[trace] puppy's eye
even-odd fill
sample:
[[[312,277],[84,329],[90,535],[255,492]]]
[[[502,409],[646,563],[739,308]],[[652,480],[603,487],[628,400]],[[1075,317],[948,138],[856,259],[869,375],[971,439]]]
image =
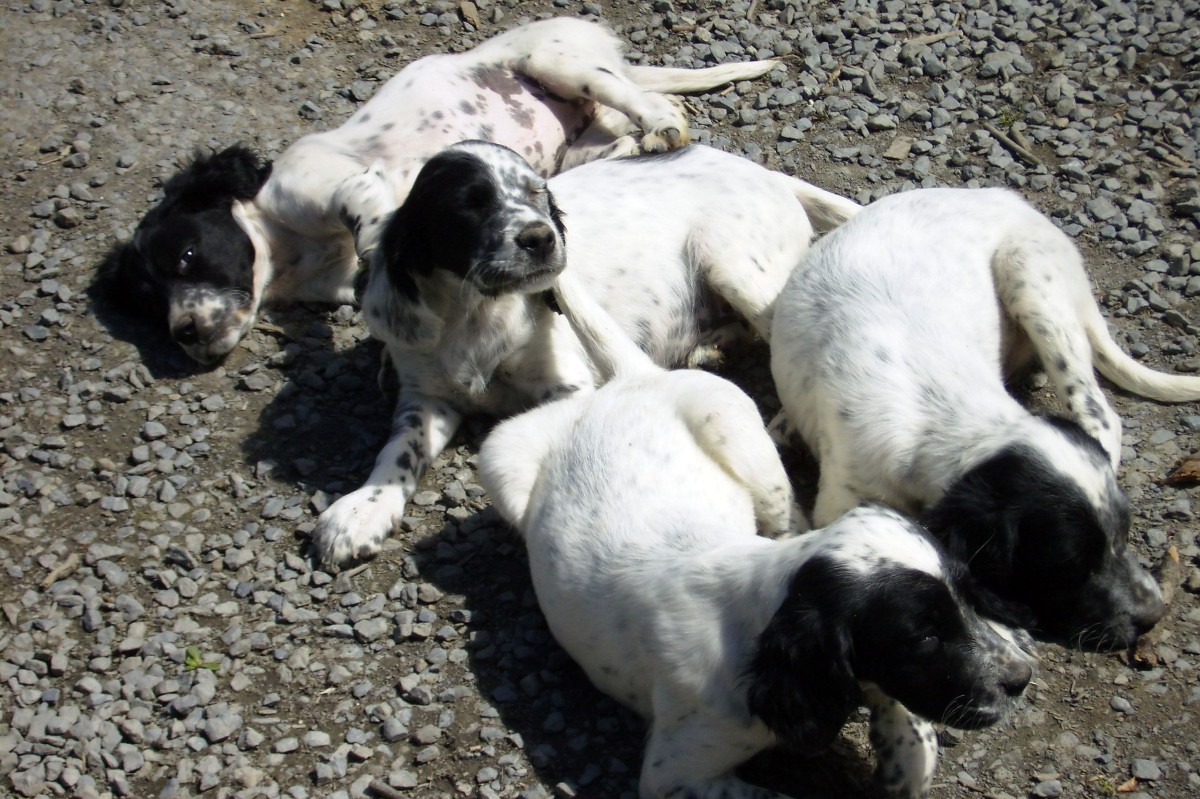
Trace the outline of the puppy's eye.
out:
[[[917,636],[916,640],[916,648],[918,652],[928,654],[935,652],[941,645],[941,641],[938,636],[930,634]]]
[[[181,255],[177,267],[177,271],[181,274],[185,274],[191,266],[195,256],[194,248],[189,247]]]

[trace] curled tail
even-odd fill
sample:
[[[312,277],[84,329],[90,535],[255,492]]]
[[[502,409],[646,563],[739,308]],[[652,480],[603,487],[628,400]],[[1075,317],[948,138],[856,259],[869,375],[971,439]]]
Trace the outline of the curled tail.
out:
[[[779,63],[774,60],[727,63],[707,68],[693,69],[641,66],[627,66],[626,73],[644,91],[680,94],[706,91],[725,84],[759,77],[773,69]]]
[[[568,267],[557,279],[554,291],[561,309],[583,344],[589,357],[601,372],[611,378],[656,372],[661,370],[646,353],[642,351],[618,325],[611,315],[587,293]]]
[[[845,222],[862,210],[862,206],[853,200],[820,188],[798,178],[782,176],[788,183],[789,188],[801,204],[817,232],[824,233],[829,231]]]
[[[1097,309],[1093,307],[1090,312],[1084,314],[1084,323],[1097,370],[1116,385],[1139,396],[1162,402],[1173,403],[1200,400],[1200,377],[1159,372],[1137,362],[1120,348],[1112,337],[1107,325]]]

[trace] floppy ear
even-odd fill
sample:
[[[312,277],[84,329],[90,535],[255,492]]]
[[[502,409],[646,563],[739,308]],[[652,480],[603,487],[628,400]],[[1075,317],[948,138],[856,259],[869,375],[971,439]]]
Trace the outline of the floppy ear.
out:
[[[1033,610],[1024,604],[1002,597],[985,586],[968,574],[957,585],[965,601],[981,615],[1015,628],[1032,629],[1036,627],[1037,621]]]
[[[831,595],[829,577],[820,572],[835,568],[826,560],[813,558],[799,569],[789,585],[788,595],[759,637],[757,649],[747,670],[749,710],[767,725],[783,744],[799,751],[819,751],[830,744],[860,700],[861,693],[849,662],[851,645],[843,614]]]
[[[116,243],[106,252],[97,268],[95,277],[87,292],[94,303],[103,303],[125,315],[146,318],[165,318],[167,309],[162,291],[153,283],[143,259],[131,242]]]
[[[190,164],[168,181],[164,187],[165,202],[177,202],[190,210],[199,210],[224,204],[234,199],[249,200],[257,194],[270,175],[272,166],[248,148],[239,144],[209,156],[197,155]]]
[[[393,213],[385,224],[377,253],[383,260],[383,265],[394,288],[403,298],[411,302],[418,302],[420,295],[415,279],[418,274],[429,274],[432,257],[427,232],[422,232],[419,220],[415,219],[414,206],[411,197]]]
[[[1005,450],[979,464],[950,486],[945,495],[923,515],[920,521],[938,540],[951,557],[967,564],[973,574],[989,584],[1008,581],[1012,574],[1020,521],[1020,510],[1017,506],[1028,486],[1020,486],[1020,477],[1029,470],[1027,460],[1014,451]]]

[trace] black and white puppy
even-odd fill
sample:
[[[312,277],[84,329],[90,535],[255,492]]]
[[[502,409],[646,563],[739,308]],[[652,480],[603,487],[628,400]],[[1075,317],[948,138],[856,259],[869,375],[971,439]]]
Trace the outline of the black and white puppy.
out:
[[[794,525],[791,485],[752,400],[729,382],[706,372],[660,370],[621,333],[573,280],[573,265],[558,280],[559,302],[597,361],[609,360],[615,376],[596,392],[553,401],[498,425],[481,449],[480,476],[496,508],[525,538],[537,598],[554,635],[598,687],[650,721],[640,783],[641,797],[770,798],[779,795],[745,783],[732,773],[740,763],[774,744],[807,753],[826,748],[858,705],[869,704],[879,780],[893,797],[925,797],[936,766],[937,740],[927,718],[970,729],[996,723],[1031,678],[1028,656],[972,610],[966,571],[946,561],[924,531],[895,511],[877,505],[856,510],[823,530],[773,541]]]
[[[1119,387],[1166,402],[1200,398],[1200,378],[1160,374],[1134,362],[1113,340],[1091,294],[1080,254],[1070,239],[1016,194],[1002,189],[928,189],[881,198],[813,248],[780,297],[772,334],[772,368],[784,413],[821,461],[815,523],[826,524],[862,501],[881,501],[911,514],[924,514],[924,522],[990,589],[1029,608],[1036,629],[1097,648],[1128,645],[1164,613],[1160,590],[1126,544],[1131,515],[1115,474],[1120,454],[1120,421],[1106,401],[1093,372],[1093,364]],[[1033,416],[1007,393],[1003,379],[1036,355],[1071,412],[1071,420]]]
[[[620,40],[606,27],[574,18],[558,18],[517,27],[464,53],[434,55],[417,60],[398,73],[338,129],[305,136],[286,150],[273,166],[240,145],[195,161],[165,184],[163,200],[140,222],[130,245],[118,248],[101,271],[99,285],[135,312],[167,320],[172,336],[193,359],[208,365],[225,357],[252,326],[260,305],[295,301],[352,302],[358,259],[374,246],[382,220],[403,201],[423,163],[443,148],[468,138],[495,141],[519,150],[543,177],[592,159],[636,152],[639,143],[628,134],[642,129],[641,148],[656,152],[688,143],[688,125],[680,108],[659,92],[692,92],[762,75],[775,65],[770,61],[729,64],[698,70],[631,66],[622,58]]]
[[[390,438],[365,485],[335,502],[321,516],[313,535],[321,559],[334,563],[375,554],[400,518],[422,472],[445,445],[465,412],[507,416],[556,396],[593,388],[599,375],[568,324],[550,308],[543,294],[568,260],[580,280],[645,352],[661,365],[696,364],[711,354],[708,337],[730,319],[745,319],[761,336],[768,334],[773,303],[787,276],[809,247],[814,225],[833,226],[858,211],[858,204],[730,154],[695,146],[660,155],[591,162],[545,182],[517,153],[494,144],[469,141],[446,150],[425,164],[408,198],[388,224],[372,268],[362,307],[372,335],[384,343],[401,387]]]

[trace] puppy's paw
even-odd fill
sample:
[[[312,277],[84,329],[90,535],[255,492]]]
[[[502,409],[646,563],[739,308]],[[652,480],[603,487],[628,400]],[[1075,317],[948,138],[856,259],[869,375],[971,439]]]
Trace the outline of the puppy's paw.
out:
[[[343,181],[334,192],[333,204],[339,219],[354,237],[356,252],[364,260],[376,246],[387,217],[396,207],[395,197],[382,165],[375,164],[365,171]]]
[[[663,152],[682,147],[688,144],[690,140],[690,135],[686,123],[681,124],[673,121],[667,126],[655,128],[645,134],[642,139],[641,144],[643,152],[652,153]]]
[[[681,99],[671,96],[650,93],[644,96],[651,102],[639,117],[638,122],[644,133],[641,143],[643,152],[661,152],[685,146],[690,142],[690,136],[687,116]]]
[[[395,487],[365,486],[339,499],[321,514],[312,535],[312,550],[319,562],[327,566],[340,566],[352,560],[363,560],[377,555],[381,550],[384,542],[401,520],[407,497]]]

